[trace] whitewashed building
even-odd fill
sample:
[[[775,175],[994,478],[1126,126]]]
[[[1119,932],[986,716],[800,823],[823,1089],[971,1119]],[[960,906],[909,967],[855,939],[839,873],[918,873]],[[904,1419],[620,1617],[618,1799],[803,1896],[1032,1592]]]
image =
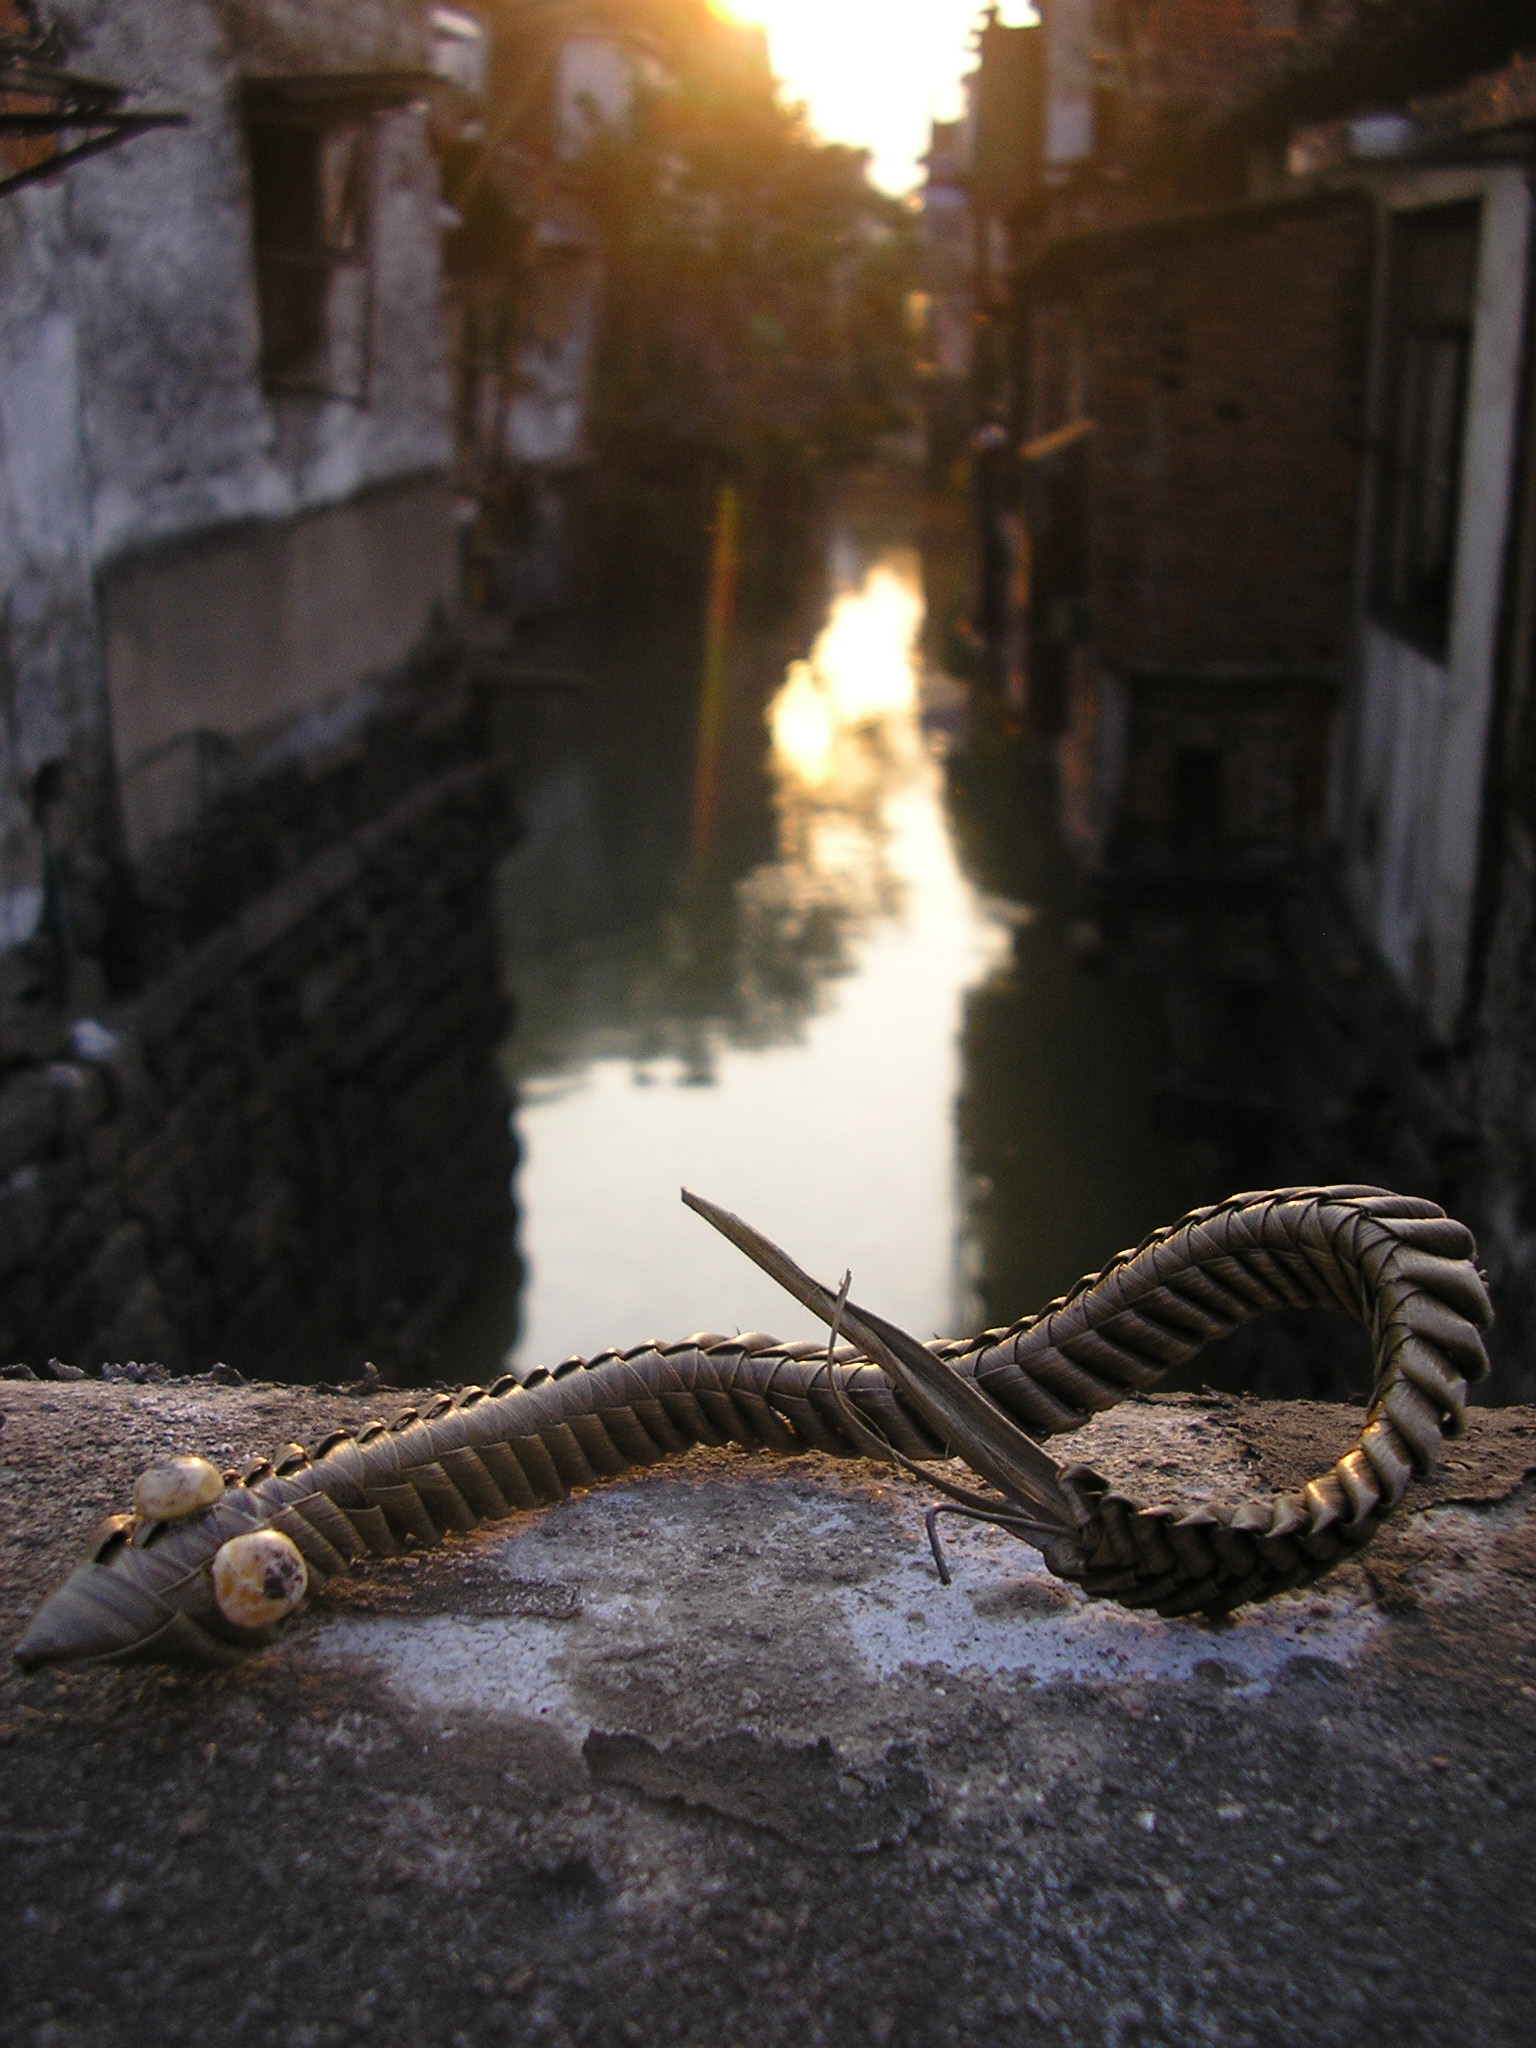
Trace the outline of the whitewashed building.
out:
[[[408,0],[262,0],[238,10],[201,0],[59,0],[47,16],[63,35],[70,65],[186,119],[0,199],[0,844],[6,941],[23,936],[38,907],[40,841],[28,794],[43,769],[62,792],[51,821],[84,956],[95,946],[109,870],[195,818],[211,769],[261,753],[306,720],[342,720],[361,689],[403,661],[435,616],[456,606],[456,552],[448,487],[450,433],[439,271],[438,175],[429,132],[434,44],[428,11]]]
[[[1354,657],[1336,784],[1336,823],[1355,912],[1437,1038],[1451,1039],[1467,1006],[1494,723],[1521,418],[1532,203],[1524,134],[1509,105],[1485,101],[1474,86],[1438,106],[1354,120],[1298,137],[1291,154],[1295,172],[1367,190],[1379,220],[1367,417],[1368,460],[1360,514]]]

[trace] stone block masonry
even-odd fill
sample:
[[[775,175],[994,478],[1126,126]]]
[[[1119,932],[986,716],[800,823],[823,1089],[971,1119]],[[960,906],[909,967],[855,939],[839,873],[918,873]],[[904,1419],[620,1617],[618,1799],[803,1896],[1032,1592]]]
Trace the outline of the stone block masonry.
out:
[[[494,755],[485,703],[444,660],[384,691],[338,747],[292,753],[223,793],[196,827],[156,850],[139,876],[140,993],[95,1020],[32,1020],[12,1038],[32,1052],[0,1078],[0,1363],[57,1360],[85,1369],[136,1357],[187,1369],[222,1360],[246,1372],[314,1378],[372,1357],[406,1371],[483,1256],[510,1256],[512,1142],[497,1050],[509,1024],[498,969],[492,871],[510,836],[505,772]]]

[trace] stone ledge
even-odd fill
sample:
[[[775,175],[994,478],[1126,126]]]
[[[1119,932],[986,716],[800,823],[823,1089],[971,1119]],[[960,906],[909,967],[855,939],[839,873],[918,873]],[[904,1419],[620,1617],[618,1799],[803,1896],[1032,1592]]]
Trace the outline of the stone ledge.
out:
[[[625,2042],[1130,2043],[1523,2040],[1536,1973],[1528,1836],[1536,1801],[1535,1410],[1481,1411],[1446,1472],[1364,1559],[1318,1588],[1217,1628],[1090,1608],[996,1533],[953,1524],[954,1589],[935,1585],[921,1530],[924,1489],[873,1467],[706,1452],[331,1588],[279,1650],[226,1677],[91,1673],[0,1680],[0,1889],[12,2038],[54,2044],[184,2037],[216,2009],[239,2042]],[[284,1388],[81,1384],[0,1386],[0,1625],[8,1635],[147,1458],[174,1447],[234,1458],[361,1419],[389,1402]],[[1074,1445],[1150,1497],[1289,1485],[1348,1440],[1357,1410],[1182,1398],[1126,1404]]]

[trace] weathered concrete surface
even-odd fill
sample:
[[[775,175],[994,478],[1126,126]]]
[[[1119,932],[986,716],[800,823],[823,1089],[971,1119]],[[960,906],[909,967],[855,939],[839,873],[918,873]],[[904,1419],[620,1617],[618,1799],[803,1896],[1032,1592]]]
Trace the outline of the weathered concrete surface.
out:
[[[1528,2041],[1536,1957],[1529,1846],[1536,1789],[1536,1411],[1486,1413],[1402,1526],[1326,1587],[1219,1628],[1089,1609],[1005,1538],[961,1527],[952,1539],[956,1586],[940,1590],[925,1558],[918,1487],[870,1468],[706,1454],[333,1588],[275,1652],[229,1676],[91,1673],[0,1681],[0,2037],[9,2042],[493,2043],[628,2042],[1497,2043]],[[0,1626],[8,1636],[151,1454],[194,1447],[237,1458],[366,1414],[362,1399],[279,1389],[85,1384],[0,1386]],[[1359,1412],[1183,1399],[1135,1404],[1096,1425],[1080,1448],[1153,1495],[1287,1483],[1336,1452]]]

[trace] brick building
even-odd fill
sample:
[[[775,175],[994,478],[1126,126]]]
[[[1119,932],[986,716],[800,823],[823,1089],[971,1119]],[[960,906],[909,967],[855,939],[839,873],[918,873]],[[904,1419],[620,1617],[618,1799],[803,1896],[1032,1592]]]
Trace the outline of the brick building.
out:
[[[1095,10],[1042,7],[1045,92],[1065,98],[1043,132],[1076,136],[1073,160],[1043,164],[1036,194],[1015,210],[1011,399],[1024,465],[1029,719],[1039,732],[1063,734],[1065,818],[1071,839],[1097,867],[1181,863],[1191,845],[1227,859],[1316,853],[1329,831],[1344,840],[1355,908],[1405,988],[1447,1035],[1466,996],[1477,838],[1458,822],[1476,810],[1493,682],[1496,593],[1512,483],[1528,202],[1516,8],[1257,4],[1257,0],[1150,0]],[[1255,789],[1289,784],[1283,849]],[[1086,37],[1095,92],[1086,108],[1077,84]],[[1468,72],[1492,58],[1502,67],[1470,87]]]
[[[1273,864],[1317,847],[1324,816],[1328,721],[1349,631],[1350,569],[1359,469],[1360,360],[1368,315],[1372,222],[1357,200],[1331,197],[1104,229],[1048,250],[1027,279],[1032,301],[1026,498],[1032,537],[1029,679],[1037,728],[1062,732],[1065,815],[1072,842],[1099,866],[1165,864],[1236,856]]]
[[[1058,743],[1067,834],[1101,879],[1165,884],[1186,907],[1201,900],[1192,883],[1259,884],[1271,931],[1267,1026],[1213,997],[1203,1035],[1264,1045],[1279,1177],[1343,1174],[1413,1186],[1455,1203],[1478,1223],[1513,1346],[1536,1322],[1536,1002],[1536,813],[1531,679],[1536,659],[1536,404],[1531,327],[1536,22],[1511,0],[1320,0],[1315,6],[1128,0],[1088,23],[1094,94],[1071,100],[1078,148],[1014,214],[1009,388],[1025,510],[1029,719]],[[1042,3],[1045,40],[1084,33],[1082,10]]]
[[[1170,141],[1231,96],[1271,77],[1318,12],[1224,0],[1154,0],[1148,5],[1085,9],[1068,2],[1040,10],[1055,161],[1044,165],[1035,198],[1016,212],[1011,394],[1024,456],[1026,713],[1037,733],[1062,736],[1063,818],[1069,840],[1098,871],[1171,872],[1234,862],[1270,869],[1317,847],[1324,821],[1329,719],[1347,639],[1373,228],[1367,206],[1346,196],[1279,191],[1258,196],[1209,171],[1170,175]]]

